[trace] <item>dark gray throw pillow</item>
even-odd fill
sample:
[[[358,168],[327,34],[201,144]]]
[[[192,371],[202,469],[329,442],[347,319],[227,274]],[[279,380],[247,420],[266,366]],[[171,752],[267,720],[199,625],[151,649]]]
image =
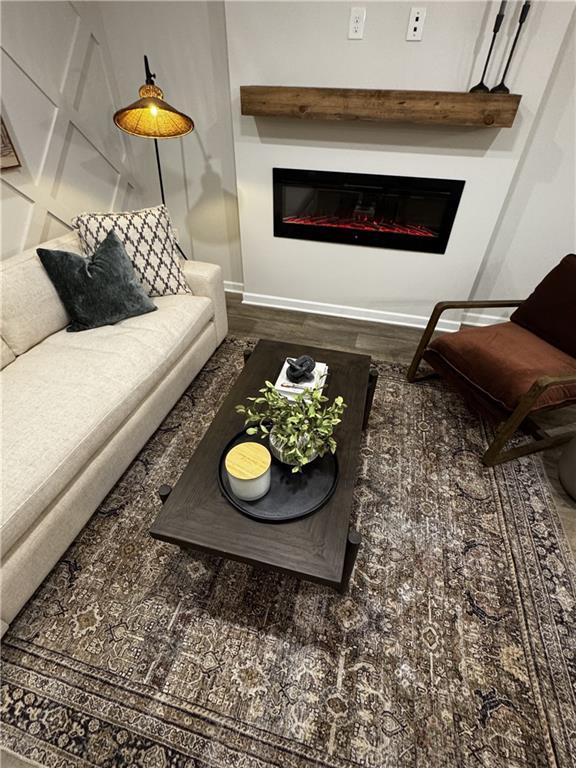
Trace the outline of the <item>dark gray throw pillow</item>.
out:
[[[148,296],[136,277],[132,263],[127,255],[123,244],[114,231],[110,231],[91,257],[87,258],[71,252],[37,248],[37,254],[73,322],[66,329],[74,332],[114,324],[127,318],[155,311],[157,308]]]

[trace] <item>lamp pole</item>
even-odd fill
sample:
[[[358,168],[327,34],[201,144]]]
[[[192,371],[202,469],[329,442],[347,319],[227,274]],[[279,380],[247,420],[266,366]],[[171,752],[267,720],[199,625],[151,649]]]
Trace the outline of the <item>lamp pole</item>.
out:
[[[158,140],[154,137],[154,142],[158,173],[161,195],[162,202],[165,206],[165,197],[163,181],[158,144]]]
[[[161,196],[162,204],[166,206],[164,187],[161,166],[158,142],[157,138],[154,138],[154,143],[158,174]],[[148,60],[147,55],[144,55],[145,70],[146,78],[146,84],[154,85],[155,74],[151,73]],[[187,256],[182,249],[177,241],[175,241],[176,246],[184,259],[188,260]]]
[[[154,143],[160,187],[162,203],[165,205],[165,197],[159,150],[157,138],[154,138]],[[151,72],[147,55],[144,55],[145,73],[145,81],[147,85],[155,85],[154,81],[156,74]]]

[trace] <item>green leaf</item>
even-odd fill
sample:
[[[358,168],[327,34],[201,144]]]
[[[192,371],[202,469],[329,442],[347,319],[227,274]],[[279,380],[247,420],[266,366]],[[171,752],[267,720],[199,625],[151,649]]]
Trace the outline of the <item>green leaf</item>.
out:
[[[318,388],[304,390],[290,400],[279,393],[270,381],[266,381],[265,386],[258,390],[260,396],[247,398],[250,406],[242,404],[235,407],[236,412],[243,414],[245,427],[252,425],[246,430],[248,434],[254,435],[260,433],[261,439],[266,439],[272,424],[277,442],[281,445],[287,460],[295,463],[295,471],[300,471],[301,467],[312,459],[316,454],[323,455],[329,450],[335,452],[337,443],[332,436],[334,429],[341,421],[340,417],[346,406],[341,396],[336,397],[332,403]]]

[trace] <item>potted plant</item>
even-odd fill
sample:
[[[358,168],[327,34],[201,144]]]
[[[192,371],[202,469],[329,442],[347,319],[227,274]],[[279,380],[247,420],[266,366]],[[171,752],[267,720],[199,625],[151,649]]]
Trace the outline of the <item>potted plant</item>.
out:
[[[236,411],[244,416],[248,434],[252,435],[261,434],[262,439],[269,437],[270,450],[275,457],[285,463],[293,466],[292,472],[300,472],[303,466],[328,452],[334,453],[338,444],[333,436],[334,429],[341,421],[341,416],[346,406],[341,396],[336,397],[331,405],[326,405],[328,398],[322,395],[321,389],[306,389],[291,400],[279,393],[271,382],[266,381],[264,388],[259,390],[259,396],[247,398],[253,405],[236,405]]]

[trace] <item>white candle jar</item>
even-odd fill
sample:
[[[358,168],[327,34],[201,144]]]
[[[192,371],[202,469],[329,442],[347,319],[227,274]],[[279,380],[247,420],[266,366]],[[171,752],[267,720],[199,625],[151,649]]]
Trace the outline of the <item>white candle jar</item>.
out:
[[[271,456],[268,450],[264,445],[254,442],[244,442],[233,447],[225,457],[225,466],[231,491],[237,498],[247,501],[254,501],[266,495],[270,488],[270,476]]]

